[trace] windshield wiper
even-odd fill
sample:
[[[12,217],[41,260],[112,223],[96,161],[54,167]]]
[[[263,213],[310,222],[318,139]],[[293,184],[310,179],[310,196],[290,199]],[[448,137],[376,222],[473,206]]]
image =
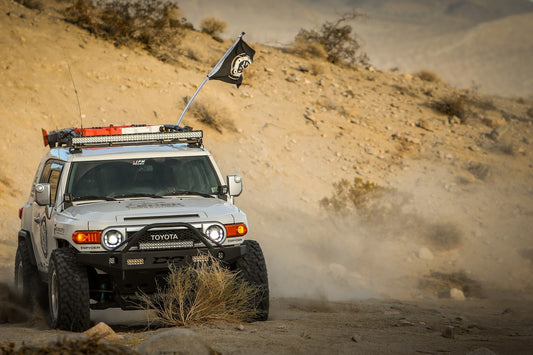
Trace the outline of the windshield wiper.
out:
[[[204,197],[209,198],[215,198],[212,195],[200,192],[190,191],[176,191],[178,192],[166,193],[165,192],[164,196],[170,196],[189,195],[195,195]]]
[[[149,193],[126,193],[124,194],[116,195],[113,197],[118,198],[124,198],[143,197],[158,198],[162,198],[162,196],[157,194]]]
[[[75,201],[94,200],[117,201],[116,200],[116,199],[111,197],[105,196],[100,196],[93,195],[89,196],[84,196],[76,197],[72,200]]]

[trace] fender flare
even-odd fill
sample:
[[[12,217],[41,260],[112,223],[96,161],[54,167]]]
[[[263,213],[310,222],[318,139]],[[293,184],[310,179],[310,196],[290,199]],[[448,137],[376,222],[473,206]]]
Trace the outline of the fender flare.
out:
[[[34,252],[33,244],[30,232],[24,230],[20,230],[18,233],[18,240],[23,240],[25,241],[25,245],[30,256],[30,261],[32,265],[37,266],[36,260]]]

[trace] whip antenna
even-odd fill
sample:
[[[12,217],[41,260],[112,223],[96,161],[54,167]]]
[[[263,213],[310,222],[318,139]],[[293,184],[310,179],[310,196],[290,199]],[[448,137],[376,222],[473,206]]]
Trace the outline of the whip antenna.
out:
[[[79,111],[80,121],[80,128],[84,129],[83,128],[83,117],[80,103],[77,90],[74,79],[72,74],[70,65],[68,61],[67,60],[67,64],[71,80],[76,98]],[[83,132],[83,130],[80,131]]]

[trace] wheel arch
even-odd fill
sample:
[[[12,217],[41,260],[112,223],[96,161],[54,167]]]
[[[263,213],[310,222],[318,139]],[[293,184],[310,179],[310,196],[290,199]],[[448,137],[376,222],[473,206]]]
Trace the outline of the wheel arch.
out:
[[[34,252],[33,243],[31,236],[31,233],[25,230],[20,230],[18,233],[18,240],[24,240],[25,242],[24,244],[30,256],[30,261],[32,265],[37,266],[37,264]]]

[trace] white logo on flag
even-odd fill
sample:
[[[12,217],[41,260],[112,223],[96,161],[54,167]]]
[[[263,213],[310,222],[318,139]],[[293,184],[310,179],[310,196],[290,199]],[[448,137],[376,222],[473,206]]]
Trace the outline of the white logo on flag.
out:
[[[237,80],[241,77],[244,70],[246,68],[252,63],[252,59],[245,53],[242,53],[238,55],[232,60],[231,67],[229,77],[233,80]]]

